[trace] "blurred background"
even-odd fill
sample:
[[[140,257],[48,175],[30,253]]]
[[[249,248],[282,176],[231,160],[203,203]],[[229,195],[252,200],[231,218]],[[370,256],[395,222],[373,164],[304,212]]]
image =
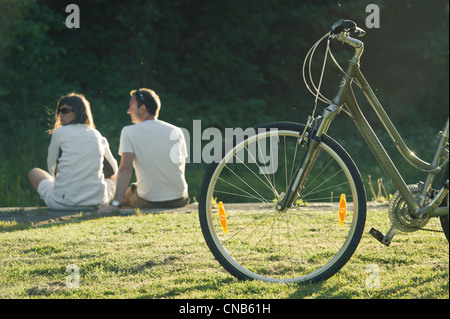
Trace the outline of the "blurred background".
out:
[[[202,120],[202,128],[245,128],[272,121],[294,121],[304,123],[313,109],[314,98],[304,86],[301,73],[303,60],[310,47],[340,18],[352,19],[367,32],[361,69],[409,147],[424,160],[431,161],[430,145],[434,146],[447,117],[449,101],[448,72],[449,0],[355,0],[351,1],[303,0],[216,1],[198,0],[150,0],[146,1],[68,0],[0,0],[0,206],[34,206],[43,204],[28,182],[27,173],[33,167],[46,168],[47,151],[51,136],[46,133],[53,123],[57,100],[63,95],[74,91],[85,95],[90,101],[97,129],[108,139],[113,153],[118,161],[119,136],[123,126],[131,124],[127,114],[129,91],[141,87],[153,88],[163,101],[159,118],[192,132],[193,120]],[[329,132],[353,157],[365,181],[368,200],[373,198],[368,182],[370,174],[376,194],[378,190],[377,180],[382,177],[387,193],[393,193],[393,189],[354,125],[348,117],[340,115]],[[415,183],[422,179],[400,156],[365,101],[360,100],[360,105],[408,183]],[[186,175],[192,202],[197,199],[206,163],[188,163]],[[332,98],[342,74],[329,62],[322,87],[325,95]],[[80,28],[67,28],[65,22],[68,14],[65,10],[70,3],[76,3],[80,11]],[[365,11],[368,4],[376,4],[380,9],[380,28],[366,28],[366,19],[371,13]],[[344,65],[353,52],[335,42],[331,49]],[[318,80],[325,47],[316,52],[314,76]],[[324,105],[319,104],[317,114],[321,114]]]

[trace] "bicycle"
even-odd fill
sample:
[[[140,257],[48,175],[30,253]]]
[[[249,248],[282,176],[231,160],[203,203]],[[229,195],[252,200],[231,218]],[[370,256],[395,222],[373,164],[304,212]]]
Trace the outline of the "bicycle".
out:
[[[449,129],[448,117],[443,129],[431,163],[425,162],[409,150],[358,67],[365,46],[360,39],[366,33],[351,20],[340,20],[314,45],[308,53],[303,64],[303,78],[308,89],[320,100],[328,104],[321,116],[315,116],[315,109],[306,124],[279,122],[262,125],[246,131],[235,139],[208,168],[202,184],[199,205],[199,220],[206,243],[214,256],[227,271],[239,279],[294,283],[311,283],[326,280],[340,270],[348,261],[356,250],[364,231],[367,205],[364,185],[357,167],[346,151],[326,133],[339,112],[347,114],[354,122],[378,161],[397,190],[390,201],[388,212],[392,226],[385,235],[372,227],[369,233],[385,245],[389,245],[397,231],[412,232],[423,228],[431,218],[440,217],[443,230],[448,241],[449,215],[448,191]],[[425,181],[411,185],[407,185],[361,111],[355,97],[352,83],[359,87],[402,156],[416,169],[425,173]],[[334,98],[330,100],[321,94],[320,90],[327,54],[331,56],[334,62],[344,75]],[[348,64],[348,69],[344,71],[331,53],[329,44],[332,39],[354,47],[354,53]],[[311,61],[318,44],[327,39],[327,47],[321,77],[316,87],[311,75]],[[431,188],[437,173],[446,165],[446,171],[438,190]],[[305,75],[308,57],[310,86]]]

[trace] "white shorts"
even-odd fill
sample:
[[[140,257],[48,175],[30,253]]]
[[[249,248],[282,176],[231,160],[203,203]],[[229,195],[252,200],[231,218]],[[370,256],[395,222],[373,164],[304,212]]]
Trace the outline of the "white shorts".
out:
[[[70,206],[62,204],[56,201],[53,197],[54,179],[43,179],[39,184],[37,190],[38,193],[44,201],[47,206],[49,210],[80,210],[93,209],[97,206]],[[105,202],[99,204],[107,204],[113,199],[115,191],[115,182],[110,179],[105,179],[106,184],[107,188],[107,198]]]

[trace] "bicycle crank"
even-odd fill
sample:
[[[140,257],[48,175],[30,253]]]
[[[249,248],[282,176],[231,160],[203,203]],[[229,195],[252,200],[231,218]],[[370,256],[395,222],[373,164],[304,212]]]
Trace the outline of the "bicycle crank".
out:
[[[411,211],[400,193],[397,191],[393,196],[390,202],[388,210],[390,220],[395,228],[401,231],[406,232],[414,232],[419,230],[426,226],[430,219],[428,218],[420,218],[414,215],[414,212]],[[408,185],[408,187],[415,198],[418,200],[422,192],[423,187],[423,183],[417,183],[419,184]],[[425,200],[425,206],[430,200],[428,196]]]
[[[389,246],[393,238],[398,230],[405,232],[414,232],[422,229],[428,222],[430,218],[424,218],[416,217],[410,209],[400,193],[397,191],[393,196],[390,202],[388,210],[389,215],[392,225],[388,232],[385,235],[375,228],[370,228],[369,234],[371,235],[381,243],[387,246]],[[407,186],[415,198],[418,199],[422,192],[423,188],[423,182],[418,182],[420,183]],[[431,200],[428,196],[425,201],[425,205]]]

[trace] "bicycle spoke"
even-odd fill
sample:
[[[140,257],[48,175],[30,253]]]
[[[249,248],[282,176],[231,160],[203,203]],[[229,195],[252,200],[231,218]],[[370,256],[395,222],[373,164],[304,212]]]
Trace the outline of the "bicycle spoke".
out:
[[[269,189],[274,193],[274,195],[278,196],[278,195],[275,188],[265,174],[262,175],[266,178],[266,180],[269,184],[269,185],[264,182],[252,169],[250,169],[248,165],[243,162],[240,158],[236,157],[236,154],[234,154],[234,157],[239,160],[241,164],[243,164],[246,169],[250,172]],[[252,158],[256,164],[256,160],[255,160],[252,155]],[[231,171],[237,176],[235,173],[226,166],[230,171]],[[250,151],[248,154],[251,155]],[[245,149],[249,150],[246,148],[245,148]]]

